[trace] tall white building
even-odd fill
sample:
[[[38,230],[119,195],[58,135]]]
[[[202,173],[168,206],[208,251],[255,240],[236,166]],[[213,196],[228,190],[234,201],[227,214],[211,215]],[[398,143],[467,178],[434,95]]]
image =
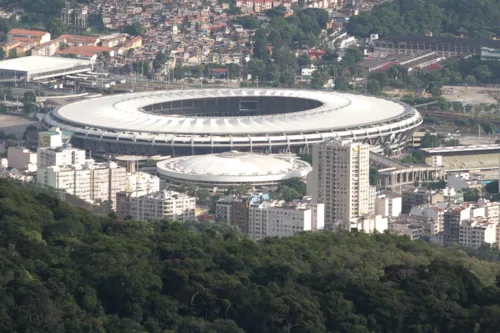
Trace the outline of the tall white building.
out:
[[[37,148],[37,164],[38,168],[44,168],[52,166],[59,166],[80,164],[84,164],[86,157],[85,150],[75,148],[71,147],[58,147],[54,148]]]
[[[37,183],[45,186],[49,186],[59,190],[63,190],[68,193],[76,196],[91,203],[95,203],[101,201],[112,201],[114,206],[116,201],[116,193],[125,189],[126,185],[127,176],[125,167],[118,167],[116,163],[92,163],[92,160],[87,160],[86,164],[67,166],[52,166],[44,168],[39,168],[37,172]]]
[[[163,219],[174,221],[184,222],[195,219],[196,198],[180,193],[172,191],[159,191],[143,195],[137,196],[133,193],[127,192],[121,192],[117,194],[117,215],[122,218],[128,216],[138,220]]]
[[[291,236],[298,232],[307,231],[316,231],[324,228],[324,205],[311,203],[297,202],[285,205],[283,202],[270,201],[266,201],[259,204],[252,205],[249,209],[249,234],[252,239],[259,240],[268,237],[279,236],[277,237]]]
[[[313,151],[313,170],[308,178],[308,192],[313,198],[314,202],[325,203],[325,228],[334,229],[340,222],[346,222],[355,217],[359,217],[369,213],[374,199],[370,197],[369,172],[369,145],[348,141],[330,140],[314,146]]]

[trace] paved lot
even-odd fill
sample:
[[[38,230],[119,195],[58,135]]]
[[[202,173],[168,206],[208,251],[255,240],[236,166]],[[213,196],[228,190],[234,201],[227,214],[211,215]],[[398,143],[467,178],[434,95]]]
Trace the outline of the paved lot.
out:
[[[15,134],[17,139],[21,139],[26,129],[30,125],[34,125],[40,127],[39,123],[34,120],[30,120],[19,116],[0,114],[0,131],[4,131],[6,135],[11,134]]]
[[[456,101],[461,102],[467,104],[496,104],[499,102],[492,96],[496,95],[500,97],[500,88],[473,87],[457,86],[444,86],[442,89],[442,97],[449,101]]]

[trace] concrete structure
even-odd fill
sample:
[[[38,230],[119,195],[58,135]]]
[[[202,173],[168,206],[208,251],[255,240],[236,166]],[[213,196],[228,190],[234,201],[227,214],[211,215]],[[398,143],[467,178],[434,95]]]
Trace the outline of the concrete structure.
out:
[[[52,78],[59,77],[66,75],[78,73],[88,72],[92,70],[91,62],[87,60],[76,59],[56,57],[40,56],[31,56],[11,59],[0,61],[0,77],[11,79],[22,80],[28,82]]]
[[[55,148],[38,148],[37,153],[37,168],[46,168],[52,166],[56,166],[79,165],[84,164],[86,159],[86,154],[84,150],[79,149],[71,147],[59,147]]]
[[[105,201],[112,201],[115,207],[116,197],[116,193],[125,189],[127,180],[125,168],[116,166],[116,163],[95,163],[91,160],[87,160],[85,164],[81,165],[65,166],[54,166],[43,168],[38,168],[37,173],[37,183],[44,186],[49,186],[59,190],[63,190],[84,200],[91,203],[97,203]]]
[[[494,48],[496,49],[500,48],[500,41],[496,40],[480,40],[463,38],[443,37],[415,36],[396,36],[384,38],[374,41],[374,52],[381,53],[412,54],[432,51],[439,55],[447,57],[458,56],[464,56],[474,54],[480,54],[482,47]]]
[[[471,218],[471,206],[464,204],[447,208],[444,212],[444,227],[443,240],[445,245],[455,244],[459,243],[460,235],[460,227],[463,221]]]
[[[55,130],[39,132],[38,135],[38,147],[41,148],[50,148],[61,147],[63,144],[62,136],[62,132],[58,129],[53,129]]]
[[[482,145],[460,146],[447,147],[429,148],[421,149],[425,154],[425,164],[432,165],[438,163],[442,165],[445,171],[460,171],[483,170],[498,168],[500,153],[500,144],[486,144]]]
[[[8,166],[10,168],[14,168],[20,170],[26,170],[31,168],[31,166],[36,166],[37,162],[37,154],[24,147],[9,147],[7,152]]]
[[[368,96],[322,91],[290,90],[286,89],[222,89],[213,89],[160,91],[114,95],[80,101],[63,106],[49,113],[42,121],[48,127],[58,127],[74,132],[72,144],[94,151],[144,155],[158,154],[176,156],[224,152],[232,150],[272,153],[281,153],[309,151],[311,144],[319,143],[328,138],[349,139],[365,142],[377,147],[386,142],[393,150],[403,147],[410,138],[412,131],[422,123],[422,116],[415,110],[402,102]]]
[[[314,146],[312,155],[314,168],[307,180],[308,192],[316,203],[325,203],[325,228],[334,229],[338,223],[346,222],[355,217],[363,216],[369,213],[370,203],[375,199],[370,197],[369,172],[369,145],[348,141],[331,140]]]
[[[324,228],[324,220],[322,215],[324,207],[323,204],[314,204],[301,202],[297,202],[286,204],[284,202],[266,201],[261,203],[250,206],[249,211],[249,232],[250,237],[256,240],[260,240],[266,237],[270,237],[279,236],[277,237],[291,236],[298,232],[307,231],[316,231]]]
[[[376,195],[375,202],[375,215],[379,215],[385,217],[389,217],[393,218],[401,215],[402,209],[402,198],[399,194],[392,192],[385,191]]]
[[[497,223],[491,221],[487,219],[481,218],[477,218],[475,219],[465,220],[460,223],[459,230],[459,239],[458,243],[462,246],[470,247],[474,248],[478,248],[487,243],[491,245],[495,244],[497,240],[496,233],[497,235]]]
[[[293,178],[305,178],[312,169],[310,165],[294,156],[273,156],[233,151],[224,153],[181,157],[164,160],[157,163],[157,173],[172,186],[194,185],[215,190],[224,189],[234,186],[247,184],[254,187],[269,186],[276,186],[281,180]]]
[[[431,182],[443,179],[444,175],[444,171],[442,166],[434,166],[410,164],[403,163],[389,158],[374,152],[370,152],[370,163],[377,168],[377,187],[392,191],[398,191],[405,188],[414,186],[417,183]]]
[[[484,47],[482,48],[481,49],[481,60],[486,61],[499,61],[500,59],[500,50],[498,49]]]
[[[409,213],[413,207],[423,205],[431,205],[438,202],[443,201],[444,197],[443,193],[438,191],[422,187],[418,188],[413,188],[402,191],[402,213]]]
[[[117,215],[122,218],[128,216],[138,220],[166,219],[172,221],[186,222],[187,221],[195,221],[196,198],[187,196],[187,195],[172,191],[160,191],[138,196],[128,192],[121,192],[117,194]]]

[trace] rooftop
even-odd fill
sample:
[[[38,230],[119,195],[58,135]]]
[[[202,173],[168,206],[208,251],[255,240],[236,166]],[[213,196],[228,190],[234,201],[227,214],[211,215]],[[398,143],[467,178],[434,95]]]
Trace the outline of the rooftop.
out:
[[[460,146],[444,147],[430,148],[426,148],[420,149],[423,151],[430,154],[438,153],[455,152],[479,151],[490,150],[499,150],[500,148],[500,144],[484,144],[486,145],[482,145]]]
[[[80,65],[90,65],[89,61],[80,59],[75,59],[59,57],[41,56],[29,56],[25,57],[22,57],[0,61],[0,70],[6,70],[23,72],[34,71],[34,70],[43,72],[46,71],[61,69],[68,67],[72,67]]]
[[[8,32],[8,34],[13,35],[28,35],[32,36],[41,37],[49,33],[46,31],[32,30],[15,28]]]

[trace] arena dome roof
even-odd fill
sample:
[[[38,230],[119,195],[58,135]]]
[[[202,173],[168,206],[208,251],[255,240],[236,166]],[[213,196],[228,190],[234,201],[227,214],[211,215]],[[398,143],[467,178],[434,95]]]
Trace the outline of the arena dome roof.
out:
[[[240,184],[244,183],[277,182],[280,180],[297,177],[305,177],[312,169],[309,164],[295,157],[286,156],[264,155],[252,153],[247,153],[234,151],[224,153],[203,155],[180,157],[158,162],[157,167],[158,174],[168,179],[182,181],[182,180],[206,183],[207,185],[220,186],[225,183]]]

